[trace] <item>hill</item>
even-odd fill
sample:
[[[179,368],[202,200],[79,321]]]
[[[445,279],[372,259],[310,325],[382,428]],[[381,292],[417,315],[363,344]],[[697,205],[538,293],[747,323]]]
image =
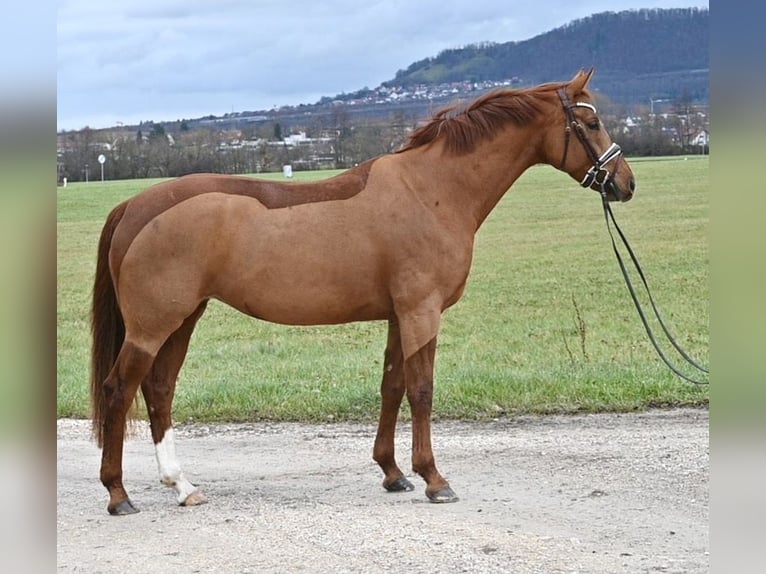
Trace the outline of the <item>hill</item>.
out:
[[[525,41],[501,43],[487,43],[446,50],[434,57],[415,62],[383,85],[390,88],[441,84],[464,81],[483,82],[511,79],[522,86],[567,79],[576,69],[594,67],[598,70],[591,87],[610,95],[610,99],[627,104],[646,103],[649,98],[677,99],[682,97],[701,102],[709,101],[709,9],[687,8],[683,9],[648,9],[599,13],[570,23]]]
[[[530,86],[545,82],[569,79],[580,68],[596,67],[597,72],[590,87],[607,95],[614,103],[651,108],[654,102],[683,102],[706,106],[709,102],[709,10],[698,8],[648,9],[600,13],[580,19],[527,40],[502,43],[484,43],[446,50],[433,57],[421,60],[396,73],[394,78],[373,89],[365,87],[355,92],[326,96],[314,103],[260,110],[251,110],[172,121],[149,122],[145,125],[123,126],[130,130],[151,129],[156,122],[170,130],[207,128],[232,129],[278,122],[282,128],[290,130],[343,123],[349,120],[379,121],[400,123],[406,118],[420,118],[430,115],[436,107],[458,99],[472,98],[487,90],[500,86]]]

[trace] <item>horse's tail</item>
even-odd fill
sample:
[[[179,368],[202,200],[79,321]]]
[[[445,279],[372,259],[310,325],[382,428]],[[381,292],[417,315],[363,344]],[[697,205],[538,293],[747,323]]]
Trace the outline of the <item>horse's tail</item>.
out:
[[[93,435],[100,448],[103,444],[103,427],[105,411],[103,384],[112,368],[123,343],[125,335],[125,327],[123,317],[118,305],[115,288],[109,265],[109,254],[114,233],[117,226],[124,214],[127,202],[119,205],[110,213],[102,230],[99,242],[92,305],[91,325],[92,335],[92,345],[90,383],[90,390],[92,413],[92,425]]]

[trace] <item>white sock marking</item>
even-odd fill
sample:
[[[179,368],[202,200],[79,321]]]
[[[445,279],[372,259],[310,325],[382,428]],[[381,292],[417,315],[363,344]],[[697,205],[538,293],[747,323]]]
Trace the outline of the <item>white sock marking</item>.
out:
[[[179,504],[183,503],[190,494],[197,490],[184,476],[181,470],[180,465],[176,457],[174,441],[174,432],[172,427],[166,430],[163,438],[160,442],[155,444],[156,454],[160,477],[161,482],[167,486],[172,487],[176,491]]]

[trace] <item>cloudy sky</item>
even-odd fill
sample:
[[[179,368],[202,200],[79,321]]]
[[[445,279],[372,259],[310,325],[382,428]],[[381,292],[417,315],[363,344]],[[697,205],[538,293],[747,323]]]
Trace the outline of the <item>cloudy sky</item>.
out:
[[[379,85],[413,62],[447,49],[484,41],[504,42],[525,40],[577,19],[600,12],[642,8],[709,7],[709,1],[695,0],[523,0],[119,0],[58,0],[57,23],[57,129],[97,128],[145,120],[166,121],[234,111],[267,109],[277,106],[316,102],[319,98]]]

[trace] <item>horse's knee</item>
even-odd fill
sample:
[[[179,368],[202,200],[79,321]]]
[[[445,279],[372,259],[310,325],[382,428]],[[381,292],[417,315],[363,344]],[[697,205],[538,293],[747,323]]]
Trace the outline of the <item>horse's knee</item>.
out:
[[[433,389],[432,384],[421,383],[421,384],[408,386],[407,391],[407,398],[412,408],[416,410],[421,409],[425,409],[430,410],[432,405],[433,397]]]

